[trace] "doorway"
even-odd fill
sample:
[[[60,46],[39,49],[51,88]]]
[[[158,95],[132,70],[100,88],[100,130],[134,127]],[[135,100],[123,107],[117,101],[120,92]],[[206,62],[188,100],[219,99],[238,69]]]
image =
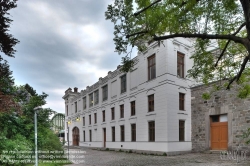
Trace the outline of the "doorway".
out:
[[[228,146],[228,128],[227,115],[215,115],[210,117],[210,136],[211,146],[211,150],[227,150]]]
[[[78,127],[74,127],[72,131],[73,142],[73,146],[79,146],[79,131]]]

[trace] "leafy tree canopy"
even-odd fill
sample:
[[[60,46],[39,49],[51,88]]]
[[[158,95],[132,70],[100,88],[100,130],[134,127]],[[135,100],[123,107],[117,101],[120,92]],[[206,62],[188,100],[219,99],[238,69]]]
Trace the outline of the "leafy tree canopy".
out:
[[[10,15],[8,11],[17,6],[16,4],[17,0],[0,0],[0,36],[0,51],[7,55],[7,56],[14,57],[15,50],[14,47],[19,41],[12,36],[12,35],[8,33],[8,30],[10,26],[10,23],[14,20],[11,20],[8,16]]]
[[[10,71],[8,63],[0,57],[0,112],[8,112],[14,109],[18,112],[22,111],[19,105],[16,101],[15,95],[15,91],[14,80],[12,76],[12,71]]]
[[[247,97],[250,93],[250,87],[245,83],[250,81],[250,69],[249,64],[250,54],[250,0],[224,0],[220,1],[216,0],[115,0],[113,4],[109,5],[105,13],[106,19],[111,20],[114,24],[114,36],[115,48],[118,53],[126,53],[129,45],[133,46],[137,46],[139,51],[145,50],[148,42],[152,40],[159,42],[163,40],[179,37],[190,38],[195,38],[194,43],[195,52],[192,57],[194,64],[191,70],[188,71],[188,76],[206,84],[213,81],[222,80],[228,80],[214,89],[219,89],[223,87],[230,89],[235,81],[239,84],[241,84],[239,97]],[[124,66],[123,71],[128,72],[131,65],[131,59],[127,58],[123,59]]]

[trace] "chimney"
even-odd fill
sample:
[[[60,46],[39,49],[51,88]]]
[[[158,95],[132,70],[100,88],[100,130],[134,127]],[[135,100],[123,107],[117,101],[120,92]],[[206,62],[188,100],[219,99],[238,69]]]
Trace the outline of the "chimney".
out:
[[[78,92],[78,88],[76,86],[74,89],[74,92]]]

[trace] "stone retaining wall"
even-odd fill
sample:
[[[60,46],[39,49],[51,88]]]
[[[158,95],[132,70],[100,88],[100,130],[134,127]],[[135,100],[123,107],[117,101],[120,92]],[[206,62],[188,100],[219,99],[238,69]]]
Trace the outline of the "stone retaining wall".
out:
[[[243,143],[247,140],[242,140],[242,138],[238,138],[243,132],[250,128],[250,99],[241,99],[237,97],[237,91],[233,89],[231,90],[223,90],[213,93],[210,99],[206,100],[202,99],[202,94],[212,90],[212,84],[208,86],[203,85],[192,88],[191,90],[192,102],[191,100],[192,120],[192,151],[201,151],[210,150],[210,115],[228,114],[228,150],[236,150],[237,146],[241,145],[240,150],[246,150],[250,151],[250,146]]]

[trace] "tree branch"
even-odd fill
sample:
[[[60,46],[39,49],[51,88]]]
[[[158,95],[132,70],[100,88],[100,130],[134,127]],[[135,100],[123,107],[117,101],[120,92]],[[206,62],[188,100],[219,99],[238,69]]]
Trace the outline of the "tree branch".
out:
[[[210,39],[226,39],[231,40],[237,43],[240,43],[244,45],[244,40],[243,38],[232,35],[227,35],[211,34],[192,34],[186,33],[180,34],[176,33],[178,34],[174,34],[163,36],[158,37],[156,36],[155,35],[154,40],[158,41],[159,40],[164,40],[172,38],[180,37],[189,38],[193,38]]]
[[[137,35],[147,33],[148,31],[147,30],[145,31],[137,32],[132,34],[126,35],[126,39],[127,38]]]
[[[245,57],[243,63],[241,64],[241,68],[239,72],[236,76],[231,79],[226,89],[230,89],[230,85],[236,80],[237,81],[239,81],[240,77],[241,77],[242,73],[244,70],[248,61],[250,58],[250,53],[249,55]]]
[[[231,40],[228,40],[228,41],[225,46],[217,61],[215,65],[216,68],[218,64],[218,63],[223,56]],[[246,25],[246,22],[244,22],[237,30],[236,32],[231,35],[235,35],[234,36]]]
[[[246,24],[246,22],[244,22],[238,29],[235,33],[231,34],[233,35],[236,35]]]
[[[214,67],[217,67],[218,63],[223,56],[231,40],[228,40],[222,52],[217,60],[216,65],[215,63]]]
[[[240,0],[244,14],[246,23],[247,23],[246,25],[247,33],[247,37],[250,41],[250,1],[248,0]]]
[[[241,68],[238,74],[237,75],[237,82],[239,80],[241,75],[244,70],[247,63],[250,57],[250,55],[249,55],[245,57],[243,63],[241,64]]]
[[[150,5],[135,13],[134,14],[135,17],[149,8],[155,4],[161,1],[162,0],[157,0],[151,4]]]

